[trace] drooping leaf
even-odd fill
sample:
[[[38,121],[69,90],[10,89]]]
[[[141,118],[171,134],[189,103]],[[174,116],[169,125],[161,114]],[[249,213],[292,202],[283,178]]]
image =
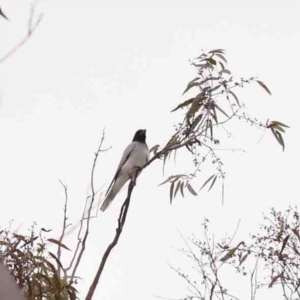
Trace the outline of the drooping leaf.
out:
[[[280,126],[288,128],[291,128],[289,126],[282,123],[278,121],[272,121],[272,123],[273,123]]]
[[[189,85],[200,79],[200,77],[197,77],[195,78],[191,81],[187,84]]]
[[[210,130],[211,140],[213,140],[213,128],[211,120],[209,120],[209,126]]]
[[[264,90],[271,95],[271,93],[267,86],[261,81],[257,80],[256,80],[258,84],[262,87],[263,87]]]
[[[164,172],[166,161],[168,157],[170,154],[170,152],[166,152],[168,153],[164,154],[163,165],[163,175],[164,173]]]
[[[201,191],[203,189],[205,185],[209,183],[213,178],[213,177],[217,175],[214,174],[210,176],[204,183],[200,189]]]
[[[200,82],[200,85],[202,85],[207,82],[210,81],[219,81],[220,79],[220,77],[215,77],[211,76],[206,78]]]
[[[249,253],[247,253],[240,259],[239,266],[243,265],[241,264],[246,260],[249,255]]]
[[[176,175],[172,175],[169,177],[164,181],[160,184],[158,185],[160,186],[166,183],[176,177]]]
[[[187,185],[187,187],[189,191],[192,195],[197,196],[197,194],[193,188],[190,184],[189,182]]]
[[[218,124],[217,115],[214,103],[212,106],[212,110],[209,110],[209,112],[213,118],[216,123],[217,124]]]
[[[190,98],[192,99],[189,99],[179,104],[176,108],[171,111],[172,112],[173,112],[179,109],[180,108],[187,106],[193,102],[194,98]]]
[[[170,188],[170,204],[172,204],[173,196],[174,187],[175,183],[173,181]]]
[[[222,109],[215,103],[214,106],[226,116],[229,118],[229,117],[226,112]]]
[[[219,63],[221,66],[222,70],[221,73],[224,69],[225,71],[225,66],[224,65],[220,60]]]
[[[231,75],[231,73],[228,69],[224,69],[223,68],[222,73],[227,73],[225,74]]]
[[[216,86],[209,91],[212,92],[218,90],[221,86],[222,88],[222,84],[220,84]]]
[[[62,263],[60,261],[57,257],[57,256],[52,253],[48,251],[49,255],[54,259],[59,266],[63,269]]]
[[[189,83],[187,86],[187,87],[183,93],[184,94],[193,87],[199,86],[201,84],[197,82],[191,82],[193,83]]]
[[[215,53],[216,56],[220,58],[226,63],[227,63],[227,61],[225,57],[221,54],[219,53]]]
[[[195,119],[192,124],[190,128],[190,132],[191,130],[192,132],[199,123],[202,119],[203,115],[201,114],[199,114]]]
[[[61,242],[55,239],[51,238],[46,241],[51,242],[59,246],[60,246],[65,249],[70,250],[68,247]]]
[[[271,126],[271,130],[273,134],[278,142],[283,148],[283,152],[284,151],[285,145],[284,146],[284,141],[280,132],[276,130],[272,127]]]
[[[237,103],[240,108],[241,106],[239,102],[238,97],[234,94],[236,93],[234,93],[230,90],[226,91],[231,94],[233,96]]]
[[[174,195],[174,199],[176,197],[177,193],[179,190],[181,185],[181,181],[179,180],[177,183]]]
[[[180,187],[181,194],[184,199],[184,183],[182,180]]]
[[[226,51],[223,49],[214,49],[216,50],[212,50],[207,53],[221,53],[222,54]]]
[[[209,192],[215,183],[217,178],[217,176],[216,174],[213,180],[209,189],[208,190]]]
[[[202,105],[203,95],[203,93],[199,93],[194,99],[192,104],[188,112],[188,115],[193,115],[199,110]]]
[[[283,128],[276,124],[271,124],[274,126],[271,126],[277,130],[281,131],[281,132],[285,133],[285,130]]]
[[[195,67],[201,68],[205,68],[209,67],[209,64],[194,64]]]

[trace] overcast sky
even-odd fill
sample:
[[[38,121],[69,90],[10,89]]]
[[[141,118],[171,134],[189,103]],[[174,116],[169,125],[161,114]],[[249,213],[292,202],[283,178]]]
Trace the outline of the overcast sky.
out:
[[[44,14],[42,22],[28,43],[0,66],[1,77],[0,94],[0,196],[2,208],[0,212],[0,225],[5,226],[13,218],[20,233],[35,221],[39,227],[54,228],[53,238],[57,237],[62,219],[63,193],[58,178],[68,185],[70,196],[69,218],[74,224],[78,220],[88,191],[91,165],[105,126],[106,130],[105,146],[113,148],[101,157],[97,171],[97,187],[107,187],[112,178],[122,153],[138,128],[147,128],[147,145],[163,144],[169,137],[181,114],[170,114],[170,110],[182,100],[181,95],[187,83],[194,78],[195,72],[187,61],[201,54],[199,50],[226,49],[230,70],[238,76],[257,76],[266,83],[272,92],[272,98],[257,85],[249,86],[239,93],[252,114],[263,120],[278,120],[291,126],[285,138],[286,148],[284,154],[272,135],[242,125],[233,129],[232,147],[245,149],[247,152],[224,153],[224,167],[227,173],[225,203],[222,207],[220,184],[209,193],[201,191],[198,197],[178,198],[170,207],[168,186],[158,187],[163,178],[161,161],[151,165],[140,178],[134,192],[127,224],[118,246],[112,253],[94,299],[154,299],[153,295],[181,297],[185,290],[185,285],[170,269],[167,262],[184,267],[184,262],[171,247],[183,245],[177,230],[185,235],[201,232],[200,225],[205,215],[211,220],[214,231],[219,234],[232,233],[239,219],[242,220],[240,230],[241,237],[251,230],[255,231],[264,213],[272,206],[282,209],[299,201],[299,88],[300,46],[299,1],[287,0],[258,1],[196,0],[167,1],[89,0],[44,0],[36,11]],[[123,190],[106,213],[93,220],[88,252],[80,272],[83,279],[80,288],[83,298],[97,268],[103,251],[114,233],[119,209],[125,194]],[[9,51],[26,33],[30,4],[29,0],[1,0],[1,6],[11,21],[0,20],[0,58]],[[211,171],[209,167],[193,184],[198,190]],[[176,171],[176,166],[169,165],[165,177]],[[72,247],[72,236],[65,243]],[[258,295],[258,299],[264,299],[263,295]]]

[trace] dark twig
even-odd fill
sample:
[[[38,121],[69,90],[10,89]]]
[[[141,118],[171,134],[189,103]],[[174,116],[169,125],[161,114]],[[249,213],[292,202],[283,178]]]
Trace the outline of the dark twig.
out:
[[[0,64],[7,60],[10,57],[17,51],[26,44],[26,42],[30,39],[32,35],[39,25],[43,17],[43,14],[40,14],[38,17],[37,21],[34,23],[33,22],[34,15],[37,4],[37,2],[33,3],[32,3],[31,7],[30,14],[28,22],[28,27],[26,36],[16,45],[7,53],[2,57],[0,59]]]

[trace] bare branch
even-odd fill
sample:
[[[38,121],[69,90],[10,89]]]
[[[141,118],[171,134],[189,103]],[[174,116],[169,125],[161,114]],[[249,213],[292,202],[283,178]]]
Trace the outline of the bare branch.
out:
[[[94,185],[94,175],[97,163],[98,158],[100,153],[103,152],[107,151],[109,149],[102,149],[102,147],[105,137],[105,130],[104,128],[100,144],[94,158],[91,174],[91,190],[92,188],[91,202],[89,203],[87,220],[86,221],[86,226],[85,233],[81,244],[81,239],[77,242],[81,245],[81,249],[77,258],[71,277],[73,281],[73,279],[76,273],[78,267],[82,258],[84,252],[86,248],[86,243],[89,233],[91,212],[95,198],[96,195]]]
[[[7,53],[2,57],[0,59],[0,64],[4,62],[9,58],[17,51],[24,46],[31,37],[34,32],[37,28],[42,20],[43,16],[42,12],[41,14],[40,14],[35,22],[33,22],[35,12],[38,2],[39,1],[34,1],[31,5],[30,14],[29,18],[28,23],[27,33],[23,39],[18,43]]]
[[[67,217],[68,199],[68,190],[66,185],[60,180],[59,181],[63,187],[65,196],[65,202],[63,211],[64,213],[62,230],[61,235],[59,239],[59,241],[57,253],[57,258],[59,262],[61,259],[61,244],[65,235],[65,233],[67,226]],[[60,274],[61,268],[60,269],[60,265],[57,261],[57,268],[58,278],[61,278]],[[66,273],[65,274],[66,276]]]

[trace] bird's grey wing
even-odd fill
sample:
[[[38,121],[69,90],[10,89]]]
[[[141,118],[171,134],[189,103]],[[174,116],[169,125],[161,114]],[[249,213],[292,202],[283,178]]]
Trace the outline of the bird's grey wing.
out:
[[[119,175],[120,172],[122,167],[126,162],[135,148],[137,144],[136,142],[133,142],[127,146],[124,152],[114,177],[106,193],[106,195],[107,195],[109,191],[113,185],[113,184],[116,180]]]

